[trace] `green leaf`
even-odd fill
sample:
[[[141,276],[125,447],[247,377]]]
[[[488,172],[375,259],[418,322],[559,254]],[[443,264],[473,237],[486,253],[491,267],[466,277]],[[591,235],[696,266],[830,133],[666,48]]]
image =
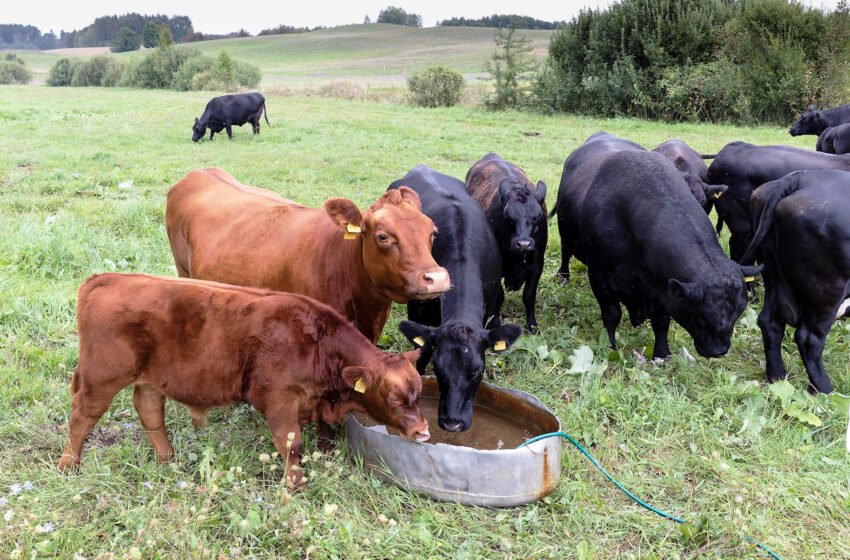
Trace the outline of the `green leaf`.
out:
[[[767,419],[764,415],[766,400],[761,396],[755,395],[747,398],[742,405],[740,415],[742,419],[742,425],[737,434],[752,438],[756,437],[767,423]]]
[[[829,401],[838,413],[844,416],[848,416],[850,413],[850,396],[841,394],[842,393],[834,392],[829,395]]]
[[[563,353],[557,350],[553,350],[548,353],[546,359],[550,361],[555,365],[558,365],[564,362],[565,358]]]
[[[815,427],[818,427],[822,425],[822,420],[810,411],[801,411],[798,417],[800,421],[805,422]]]
[[[769,391],[775,396],[780,399],[783,409],[787,407],[795,392],[794,386],[786,380],[781,380],[769,385]]]
[[[50,539],[46,539],[35,544],[34,547],[41,553],[45,555],[53,554],[56,550],[57,546],[55,542]]]
[[[536,350],[536,352],[538,356],[541,360],[545,360],[549,353],[548,348],[548,347],[545,343],[544,345],[538,346]]]

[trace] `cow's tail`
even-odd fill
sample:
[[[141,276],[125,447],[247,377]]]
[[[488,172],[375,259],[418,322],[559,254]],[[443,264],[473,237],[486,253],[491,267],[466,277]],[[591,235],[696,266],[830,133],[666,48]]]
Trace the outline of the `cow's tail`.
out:
[[[715,159],[717,155],[718,154],[700,154],[700,157],[703,159]]]
[[[270,127],[270,124],[267,117],[267,112],[266,105],[267,104],[263,103],[263,112],[265,120],[268,126]]]
[[[761,244],[773,223],[775,209],[781,200],[800,189],[799,172],[795,172],[793,181],[783,181],[773,184],[765,196],[762,210],[759,216],[753,216],[753,226],[756,232],[745,253],[738,261],[740,265],[749,265],[754,261],[756,252]]]
[[[75,368],[72,378],[70,388],[70,392],[72,396],[78,392],[79,388],[80,381],[79,379],[80,375],[79,370],[79,366]]]
[[[557,212],[558,208],[558,202],[556,199],[556,203],[553,206],[552,210],[549,212],[548,217],[549,221]]]

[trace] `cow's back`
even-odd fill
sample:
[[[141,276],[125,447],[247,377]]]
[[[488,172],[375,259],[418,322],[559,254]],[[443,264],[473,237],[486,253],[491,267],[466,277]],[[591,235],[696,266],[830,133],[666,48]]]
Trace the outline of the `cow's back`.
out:
[[[324,284],[313,279],[307,255],[325,240],[329,241],[336,228],[323,210],[304,207],[263,189],[242,185],[234,178],[220,169],[211,168],[192,172],[169,190],[166,211],[166,225],[179,275],[227,283],[301,293],[325,302]]]

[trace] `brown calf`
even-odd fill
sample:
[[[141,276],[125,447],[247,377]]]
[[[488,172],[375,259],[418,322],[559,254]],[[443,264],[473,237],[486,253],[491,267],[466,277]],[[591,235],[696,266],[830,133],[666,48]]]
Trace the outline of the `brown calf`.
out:
[[[116,394],[127,385],[134,385],[133,403],[159,460],[166,460],[174,453],[164,426],[164,403],[167,396],[188,406],[196,428],[206,424],[205,410],[246,400],[266,417],[277,450],[288,460],[287,481],[301,483],[301,471],[293,468],[300,460],[302,426],[311,421],[337,422],[351,410],[364,410],[380,421],[397,428],[406,438],[423,441],[429,438],[428,426],[417,406],[422,384],[414,366],[419,350],[400,355],[381,352],[337,312],[327,306],[303,296],[188,279],[108,273],[92,276],[78,290],[79,362],[71,383],[72,405],[68,438],[58,468],[63,471],[79,464],[82,444],[94,425],[107,410]]]
[[[406,188],[388,192],[362,213],[348,198],[327,199],[322,209],[304,207],[264,189],[243,185],[219,168],[192,171],[169,190],[166,209],[166,226],[178,273],[182,276],[304,294],[329,305],[347,317],[373,342],[377,340],[387,319],[392,302],[405,303],[410,299],[433,299],[449,289],[448,273],[433,260],[430,250],[435,229],[432,221],[421,213],[419,199],[415,192]]]

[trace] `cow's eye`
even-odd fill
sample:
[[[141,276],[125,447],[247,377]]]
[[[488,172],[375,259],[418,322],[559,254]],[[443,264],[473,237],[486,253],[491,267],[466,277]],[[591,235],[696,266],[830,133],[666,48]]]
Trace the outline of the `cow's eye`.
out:
[[[389,236],[383,233],[381,233],[377,235],[378,240],[382,242],[385,242],[389,240]]]
[[[398,399],[394,397],[389,397],[388,399],[388,403],[392,406],[396,406],[400,403],[399,399]]]

